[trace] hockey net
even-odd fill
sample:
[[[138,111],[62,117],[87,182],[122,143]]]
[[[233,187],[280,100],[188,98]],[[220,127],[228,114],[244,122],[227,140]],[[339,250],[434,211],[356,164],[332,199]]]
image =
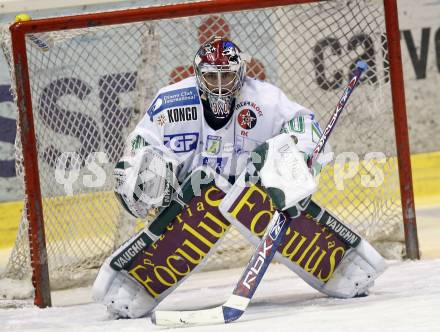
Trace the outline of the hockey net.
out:
[[[292,99],[314,111],[323,126],[327,124],[357,59],[364,59],[370,65],[360,88],[353,95],[330,141],[336,160],[322,172],[316,199],[363,235],[387,257],[402,257],[403,231],[390,86],[383,2],[370,0],[356,1],[329,1],[279,6],[273,8],[226,12],[146,21],[117,23],[117,17],[124,17],[126,12],[115,12],[112,24],[69,29],[58,28],[55,19],[49,32],[26,34],[26,49],[33,118],[36,133],[39,174],[42,196],[48,262],[52,288],[63,288],[92,281],[101,263],[124,241],[143,225],[143,221],[131,219],[114,199],[112,171],[114,163],[121,157],[126,136],[138,121],[159,88],[192,75],[191,61],[199,45],[212,35],[228,36],[253,57],[248,69],[248,75],[277,85]],[[211,257],[206,269],[225,268],[244,264],[250,256],[252,249],[235,230],[231,228],[215,255]],[[4,278],[29,280],[31,273],[28,234],[28,222],[25,209]],[[23,174],[22,146],[28,143],[19,140],[22,128],[18,120],[17,145],[17,173]],[[6,57],[12,62],[9,30],[2,29],[2,44]],[[87,21],[77,15],[71,21]]]

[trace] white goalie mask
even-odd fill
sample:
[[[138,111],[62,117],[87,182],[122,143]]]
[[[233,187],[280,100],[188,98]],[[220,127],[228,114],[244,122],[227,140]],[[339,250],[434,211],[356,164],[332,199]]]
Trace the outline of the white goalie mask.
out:
[[[207,95],[212,111],[217,118],[225,118],[230,114],[233,97],[236,95],[242,86],[245,78],[247,56],[241,52],[239,48],[234,43],[227,39],[219,37],[213,37],[201,46],[197,52],[194,61],[195,74],[199,88]]]

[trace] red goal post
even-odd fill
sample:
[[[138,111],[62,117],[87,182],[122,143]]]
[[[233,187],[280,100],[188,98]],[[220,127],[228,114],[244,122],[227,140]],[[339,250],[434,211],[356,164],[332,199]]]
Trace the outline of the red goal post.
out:
[[[319,6],[326,6],[337,1],[268,0],[264,1],[244,0],[217,0],[209,1],[186,3],[154,7],[131,9],[28,21],[15,23],[10,28],[11,33],[14,74],[16,85],[16,99],[18,107],[20,140],[27,144],[21,144],[22,152],[26,202],[27,219],[29,223],[29,237],[32,271],[32,280],[35,291],[35,304],[41,307],[50,306],[48,255],[46,249],[44,209],[41,188],[41,175],[35,126],[35,110],[37,106],[33,95],[31,81],[41,67],[30,69],[28,55],[31,47],[29,39],[35,35],[77,29],[93,29],[115,25],[193,17],[204,15],[222,15],[222,13],[238,13],[284,6],[312,4]],[[383,55],[388,51],[388,58],[384,55],[383,59],[384,84],[390,81],[391,94],[400,187],[401,211],[405,237],[406,257],[413,259],[419,259],[411,170],[407,122],[398,25],[396,0],[383,0],[383,11],[386,28],[386,39],[382,39]],[[324,40],[333,52],[330,57],[337,55],[341,47],[332,39]],[[36,57],[43,57],[45,53],[44,37],[33,41],[40,44]],[[350,39],[352,49],[368,43],[368,39]],[[266,78],[267,71],[263,73],[258,65],[259,72],[255,75],[259,78]],[[323,46],[315,54],[314,60],[319,62]],[[256,54],[264,59],[266,53],[271,51],[262,47],[262,54]],[[301,62],[304,53],[295,53],[298,58],[297,62]],[[279,67],[287,73],[289,69],[284,67],[284,63],[280,63]],[[314,110],[314,105],[309,105],[305,99],[302,103]],[[240,29],[246,30],[245,23],[251,23],[252,17],[248,22],[244,22]],[[323,79],[315,69],[315,79]],[[335,81],[343,78],[335,72]],[[372,0],[364,0],[359,3],[379,2]],[[368,78],[374,83],[374,72]],[[280,52],[290,52],[288,46]],[[187,67],[176,72],[190,71]],[[327,86],[321,85],[322,89],[332,90]],[[362,213],[363,208],[357,208],[358,212]],[[321,121],[327,121],[324,114]],[[327,27],[319,27],[316,29],[327,29]],[[269,67],[268,61],[262,63]],[[280,78],[280,82],[289,83]],[[323,105],[316,104],[317,109]],[[333,104],[337,99],[333,98]],[[388,209],[386,205],[382,209]]]

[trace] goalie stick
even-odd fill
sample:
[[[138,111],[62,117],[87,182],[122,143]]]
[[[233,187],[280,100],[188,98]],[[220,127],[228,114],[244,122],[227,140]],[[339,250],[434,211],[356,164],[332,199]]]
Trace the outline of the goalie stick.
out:
[[[155,325],[176,326],[203,325],[210,324],[228,323],[237,320],[243,314],[250,302],[273,257],[284,237],[286,231],[291,222],[300,214],[297,210],[297,215],[288,220],[284,214],[276,211],[257,247],[232,293],[228,300],[222,305],[209,309],[186,311],[156,311],[152,313],[151,320]],[[361,60],[356,63],[356,67],[352,78],[346,87],[342,96],[339,101],[333,114],[314,150],[312,155],[308,160],[307,165],[311,167],[324,147],[334,127],[352,92],[357,85],[363,72],[367,69],[367,64]],[[301,202],[305,202],[304,209],[311,200],[306,199]]]

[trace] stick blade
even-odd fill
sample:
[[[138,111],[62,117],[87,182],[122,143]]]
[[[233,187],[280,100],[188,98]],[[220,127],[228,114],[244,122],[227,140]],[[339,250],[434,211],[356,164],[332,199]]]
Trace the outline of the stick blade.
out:
[[[224,324],[225,322],[223,314],[222,306],[204,310],[184,311],[156,311],[152,313],[151,320],[153,324],[161,326],[188,326],[203,325],[220,324]]]

